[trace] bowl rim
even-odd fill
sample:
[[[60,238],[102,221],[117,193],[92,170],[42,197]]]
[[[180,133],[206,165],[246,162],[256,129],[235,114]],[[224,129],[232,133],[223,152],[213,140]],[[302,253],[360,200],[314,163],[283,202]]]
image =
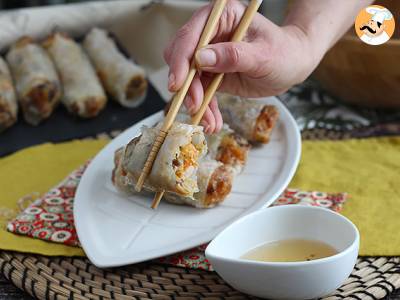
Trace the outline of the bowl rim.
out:
[[[280,205],[282,206],[277,206],[260,209],[245,216],[234,222],[223,230],[210,242],[205,251],[206,258],[212,262],[214,259],[228,263],[234,263],[244,265],[279,267],[290,267],[309,266],[331,262],[342,258],[352,252],[356,249],[358,255],[360,239],[359,231],[355,225],[349,219],[342,215],[329,209],[321,207],[298,205]],[[240,258],[230,258],[217,255],[212,253],[212,249],[217,242],[218,238],[233,227],[237,226],[256,215],[264,214],[266,210],[307,210],[322,211],[338,218],[343,222],[349,225],[355,235],[355,237],[349,246],[336,254],[326,257],[308,261],[286,262],[272,262],[260,261]]]

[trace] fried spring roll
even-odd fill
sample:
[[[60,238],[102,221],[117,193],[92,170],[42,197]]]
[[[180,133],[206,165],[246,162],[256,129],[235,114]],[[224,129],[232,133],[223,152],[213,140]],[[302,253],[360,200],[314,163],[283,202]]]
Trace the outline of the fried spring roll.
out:
[[[193,197],[180,196],[174,193],[165,193],[165,199],[170,203],[182,205],[188,205],[200,208],[210,208],[222,202],[231,191],[233,179],[234,177],[231,169],[220,162],[207,158],[200,160],[197,175],[197,181],[199,192],[194,193]],[[120,148],[115,152],[114,159],[114,169],[112,175],[112,181],[118,190],[131,195],[138,194],[135,190],[135,181],[130,178],[127,171],[123,167],[122,161],[125,149],[126,148]],[[145,186],[143,194],[152,190],[148,186]]]
[[[13,125],[17,121],[17,117],[18,109],[16,97],[12,80],[10,72],[8,66],[1,56],[0,59],[0,132]]]
[[[52,58],[59,74],[64,88],[64,92],[62,97],[62,101],[65,106],[70,112],[83,118],[90,118],[96,116],[105,106],[107,99],[104,91],[93,67],[88,57],[80,45],[66,35],[59,33],[55,33],[43,43]]]
[[[197,179],[196,175],[198,167],[198,161],[207,153],[207,148],[205,138],[201,127],[184,124],[175,122],[171,127],[163,143],[155,160],[150,173],[147,177],[144,184],[145,188],[152,191],[159,191],[163,190],[188,197],[192,197],[194,193],[198,192]],[[144,128],[141,136],[134,139],[126,146],[123,157],[122,166],[131,182],[136,182],[141,174],[146,160],[153,144],[158,134],[160,126],[153,128]]]
[[[172,193],[166,193],[165,198],[168,202],[176,204],[193,206],[197,208],[211,208],[224,201],[228,194],[230,193],[234,176],[231,169],[220,162],[208,158],[201,161],[199,167],[197,174],[197,179],[199,191],[193,195],[193,198],[180,196]]]
[[[271,133],[277,121],[279,116],[277,108],[271,105],[267,105],[259,102],[225,94],[226,95],[219,95],[218,99],[219,107],[223,117],[223,119],[234,131],[238,133],[250,142],[263,143],[268,143],[270,138]]]
[[[111,95],[113,99],[119,102],[122,106],[131,108],[136,107],[144,101],[146,94],[148,83],[146,79],[146,75],[144,69],[125,57],[118,49],[113,39],[109,36],[107,32],[98,28],[93,28],[86,36],[84,40],[83,45],[95,67],[96,70],[107,92]]]
[[[32,125],[37,125],[43,120],[49,117],[60,98],[61,92],[61,86],[56,71],[52,62],[45,50],[40,46],[32,41],[30,37],[23,37],[12,46],[7,54],[6,58],[10,68],[15,84],[17,96],[22,109],[25,120]]]
[[[235,175],[240,174],[243,169],[245,165],[247,160],[247,156],[250,149],[250,145],[247,140],[242,137],[234,132],[228,125],[224,124],[224,125],[220,132],[210,135],[206,135],[206,137],[208,148],[208,153],[211,158],[221,162],[226,166],[230,166],[233,170]]]

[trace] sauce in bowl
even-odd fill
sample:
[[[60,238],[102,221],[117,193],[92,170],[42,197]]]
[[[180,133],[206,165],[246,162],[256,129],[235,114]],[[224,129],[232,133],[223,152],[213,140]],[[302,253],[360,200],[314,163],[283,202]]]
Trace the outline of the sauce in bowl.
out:
[[[328,244],[317,240],[295,239],[288,239],[286,240],[281,240],[267,243],[252,249],[240,257],[243,259],[270,262],[292,262],[309,261],[332,256],[338,253],[337,250]]]

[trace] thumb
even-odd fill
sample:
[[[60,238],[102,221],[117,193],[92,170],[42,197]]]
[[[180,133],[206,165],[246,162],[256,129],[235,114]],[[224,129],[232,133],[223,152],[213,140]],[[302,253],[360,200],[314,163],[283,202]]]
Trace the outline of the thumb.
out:
[[[226,42],[224,43],[211,44],[197,51],[195,58],[197,66],[202,70],[215,73],[231,73],[235,72],[252,73],[256,73],[262,63],[263,53],[267,49],[261,49],[257,45],[244,42]]]

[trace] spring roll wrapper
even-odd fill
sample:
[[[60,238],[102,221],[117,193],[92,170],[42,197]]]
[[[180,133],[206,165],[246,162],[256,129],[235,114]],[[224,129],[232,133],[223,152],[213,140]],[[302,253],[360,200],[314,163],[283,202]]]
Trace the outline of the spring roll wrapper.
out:
[[[191,197],[180,196],[174,193],[166,193],[164,194],[166,201],[175,204],[193,206],[199,208],[209,208],[213,207],[224,200],[231,190],[233,179],[233,175],[232,170],[226,167],[221,163],[209,158],[205,158],[200,161],[199,168],[197,172],[197,179],[199,191]],[[114,185],[119,191],[129,195],[142,195],[149,196],[156,191],[147,185],[144,186],[142,191],[139,194],[135,189],[136,181],[132,179],[124,169],[122,164],[125,147],[122,147],[115,152],[114,161],[114,168],[112,174],[112,181]],[[223,185],[222,190],[218,187],[222,184]]]
[[[112,172],[112,182],[117,189],[124,192],[128,194],[130,194],[134,192],[134,187],[133,182],[130,182],[126,172],[123,168],[122,163],[125,147],[120,147],[122,148],[117,149],[114,154],[114,168]]]
[[[131,176],[129,176],[128,172],[124,169],[123,165],[123,161],[126,145],[116,150],[114,154],[114,168],[112,172],[112,182],[116,188],[120,191],[125,193],[128,195],[135,195],[144,194],[150,192],[157,192],[149,187],[150,186],[145,185],[140,193],[135,190],[136,180]],[[139,139],[137,136],[132,143],[136,143]]]
[[[57,33],[47,39],[44,43],[54,62],[61,79],[64,88],[63,92],[62,101],[65,106],[70,112],[83,118],[88,118],[96,116],[105,106],[107,99],[104,91],[93,67],[87,55],[83,50],[81,46],[72,39],[63,34]]]
[[[225,94],[219,94],[218,99],[219,107],[224,121],[236,132],[251,142],[255,142],[268,143],[271,132],[278,118],[278,110],[273,106],[264,104],[259,102]]]
[[[198,165],[189,166],[185,171],[183,176],[177,178],[174,162],[180,156],[182,147],[191,144],[198,150],[198,160],[207,153],[207,147],[202,127],[189,125],[175,122],[171,127],[164,142],[159,151],[150,173],[145,180],[145,187],[153,191],[159,191],[163,190],[185,196],[192,197],[195,192],[198,192],[197,180],[196,176]],[[132,181],[136,182],[142,171],[146,160],[153,144],[158,134],[161,123],[157,127],[149,128],[143,128],[142,133],[139,139],[131,141],[126,147],[123,160],[123,167],[131,178]]]
[[[11,74],[8,67],[6,63],[2,57],[0,57],[0,132],[9,127],[13,125],[17,120],[18,107],[16,97],[12,80]]]
[[[119,102],[122,106],[132,108],[139,106],[144,100],[146,95],[148,83],[144,69],[122,54],[117,47],[113,39],[109,36],[107,32],[98,28],[93,28],[86,36],[84,40],[83,45],[89,56],[107,92],[111,95],[113,99]]]
[[[165,193],[165,198],[168,202],[181,205],[189,205],[198,208],[211,208],[224,201],[224,200],[229,193],[231,189],[234,176],[230,169],[226,167],[220,162],[209,158],[205,158],[200,163],[197,175],[197,180],[199,191],[194,194],[192,198],[177,195],[170,193]]]
[[[58,104],[61,94],[61,87],[59,79],[53,63],[47,53],[40,45],[33,43],[30,38],[26,37],[16,42],[10,49],[6,57],[15,84],[15,88],[19,103],[21,106],[25,120],[32,125],[37,125],[43,120],[50,116],[54,108]]]

